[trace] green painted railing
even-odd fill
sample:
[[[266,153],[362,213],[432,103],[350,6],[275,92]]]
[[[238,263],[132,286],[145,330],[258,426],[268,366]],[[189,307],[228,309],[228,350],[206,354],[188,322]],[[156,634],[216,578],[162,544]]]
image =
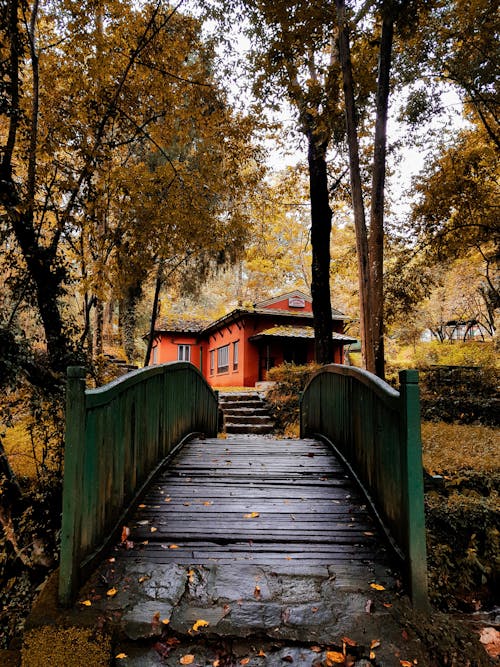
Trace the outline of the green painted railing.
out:
[[[311,378],[304,391],[301,401],[301,437],[316,436],[328,441],[342,458],[359,482],[397,552],[403,560],[413,604],[416,608],[427,609],[428,603],[422,457],[421,448],[418,372],[409,370],[400,372],[400,393],[371,373],[352,367],[333,364],[321,369]]]
[[[153,366],[133,372],[103,387],[92,390],[85,390],[85,368],[73,367],[68,368],[62,527],[61,536],[59,598],[64,606],[71,603],[80,583],[109,544],[119,535],[128,510],[152,477],[167,461],[177,447],[190,435],[199,432],[213,437],[217,432],[218,405],[216,396],[195,367],[187,361]]]

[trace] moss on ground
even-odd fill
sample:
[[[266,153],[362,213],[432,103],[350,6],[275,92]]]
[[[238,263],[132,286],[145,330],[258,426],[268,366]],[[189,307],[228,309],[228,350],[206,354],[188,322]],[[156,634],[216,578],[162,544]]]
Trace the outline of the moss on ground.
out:
[[[94,667],[106,667],[110,664],[111,650],[111,643],[109,637],[96,633],[91,630],[77,627],[61,628],[50,626],[43,626],[32,630],[25,634],[22,652],[22,667],[74,667],[81,667],[87,665]]]

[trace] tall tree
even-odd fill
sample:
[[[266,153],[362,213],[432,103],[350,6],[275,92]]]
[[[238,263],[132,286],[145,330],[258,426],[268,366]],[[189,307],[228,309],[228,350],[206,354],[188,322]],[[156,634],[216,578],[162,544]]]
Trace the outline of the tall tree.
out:
[[[79,342],[89,341],[91,311],[110,295],[109,277],[116,279],[118,297],[136,290],[159,256],[168,257],[187,242],[200,253],[209,245],[215,252],[242,243],[246,219],[243,209],[247,184],[259,173],[249,141],[254,127],[245,119],[233,115],[214,77],[212,47],[202,42],[199,22],[158,1],[137,6],[132,3],[36,3],[26,19],[27,6],[16,1],[2,5],[1,23],[2,35],[2,106],[5,140],[0,157],[0,203],[7,231],[21,252],[29,284],[34,290],[52,366],[62,370],[72,346],[67,308],[69,303],[68,284],[77,278],[81,286],[86,324]]]

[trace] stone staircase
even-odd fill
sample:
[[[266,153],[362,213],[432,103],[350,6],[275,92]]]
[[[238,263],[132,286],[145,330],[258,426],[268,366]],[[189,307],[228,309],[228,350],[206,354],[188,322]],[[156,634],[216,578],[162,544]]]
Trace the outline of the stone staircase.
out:
[[[228,392],[219,394],[219,406],[223,416],[222,423],[222,429],[227,433],[267,434],[272,432],[274,425],[269,413],[269,409],[266,403],[256,391],[246,391],[244,392]]]

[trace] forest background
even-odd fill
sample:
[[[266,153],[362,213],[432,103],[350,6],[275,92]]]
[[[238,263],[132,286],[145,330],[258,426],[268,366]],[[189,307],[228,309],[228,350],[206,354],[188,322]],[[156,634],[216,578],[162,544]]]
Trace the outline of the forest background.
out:
[[[107,379],[106,352],[142,366],[149,354],[146,335],[159,317],[216,318],[237,305],[247,305],[294,288],[313,293],[317,360],[329,361],[331,305],[352,317],[351,331],[361,338],[364,365],[381,375],[399,362],[429,364],[446,357],[447,363],[494,368],[499,304],[498,77],[498,18],[487,0],[412,0],[345,3],[220,0],[180,3],[52,0],[3,0],[0,10],[0,276],[0,385],[2,389],[0,447],[2,554],[0,562],[5,611],[14,634],[34,588],[57,561],[58,508],[63,457],[62,399],[67,364],[85,363],[95,385]],[[450,346],[456,323],[464,323],[463,337],[475,330],[479,343]],[[408,150],[416,151],[424,168],[408,182]],[[443,344],[421,346],[423,331]],[[12,613],[11,598],[22,613]]]

